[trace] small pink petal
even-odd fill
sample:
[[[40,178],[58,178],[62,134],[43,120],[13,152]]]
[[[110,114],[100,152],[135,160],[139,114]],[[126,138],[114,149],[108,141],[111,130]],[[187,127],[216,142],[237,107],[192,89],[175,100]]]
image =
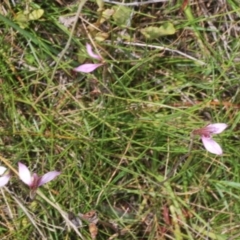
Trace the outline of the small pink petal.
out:
[[[87,43],[86,45],[86,49],[89,56],[93,58],[98,60],[102,60],[101,56],[97,54],[95,54],[92,50],[92,46],[91,45]]]
[[[39,184],[38,182],[38,187],[39,187],[44,184],[52,180],[60,174],[60,172],[56,171],[52,171],[50,172],[49,172],[43,175],[40,179]]]
[[[4,173],[7,169],[6,167],[0,166],[0,175],[3,175]]]
[[[223,153],[222,150],[221,146],[211,138],[209,138],[202,136],[201,138],[204,146],[206,149],[208,151],[212,153],[217,155],[221,155]]]
[[[218,134],[222,132],[226,129],[228,125],[224,123],[217,123],[213,124],[208,124],[210,125],[206,126],[206,129],[210,131],[211,134]]]
[[[9,175],[11,174],[7,174],[1,177],[0,178],[0,187],[1,187],[5,186],[8,182],[11,176]]]
[[[74,69],[74,71],[86,73],[89,73],[93,71],[104,64],[100,63],[96,64],[92,63],[89,63],[91,64],[83,64],[78,67]]]
[[[22,181],[29,186],[31,186],[32,182],[32,179],[31,174],[29,170],[25,165],[20,162],[18,164],[19,172],[19,176]]]

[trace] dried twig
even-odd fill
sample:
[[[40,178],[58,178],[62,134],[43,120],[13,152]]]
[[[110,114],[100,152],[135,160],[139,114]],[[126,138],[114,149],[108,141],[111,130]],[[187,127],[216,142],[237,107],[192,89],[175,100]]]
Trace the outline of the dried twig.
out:
[[[127,42],[123,42],[123,44],[135,46],[148,47],[167,51],[171,52],[176,53],[187,58],[197,62],[198,64],[202,65],[206,65],[206,63],[191,56],[178,50],[176,50],[165,47],[154,45],[145,44],[141,43]]]
[[[127,6],[138,6],[148,4],[163,2],[168,2],[168,0],[152,0],[139,2],[139,1],[134,2],[130,3],[119,2],[115,1],[108,0],[104,0],[104,2],[112,4]]]

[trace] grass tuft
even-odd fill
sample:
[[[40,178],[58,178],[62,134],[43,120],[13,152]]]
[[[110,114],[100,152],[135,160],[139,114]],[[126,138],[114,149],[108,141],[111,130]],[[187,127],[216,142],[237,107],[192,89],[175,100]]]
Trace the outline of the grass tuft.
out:
[[[121,8],[113,1],[4,1],[0,5],[0,105],[0,163],[11,171],[12,178],[6,186],[0,189],[1,210],[0,239],[7,239],[115,239],[198,239],[229,240],[239,239],[239,216],[240,212],[238,147],[239,117],[239,34],[239,7],[236,1],[225,0],[217,2],[179,1],[144,1],[140,3],[133,1],[121,2]],[[36,198],[30,199],[30,190],[19,180],[17,165],[19,161],[27,165],[31,171],[41,175],[54,170],[62,171],[60,176],[37,190]],[[222,146],[224,154],[220,156],[206,152],[199,137],[191,138],[192,131],[217,122],[228,123],[228,129],[214,138]],[[98,62],[89,57],[85,49],[86,43],[91,44],[94,52],[102,56],[104,64],[90,74],[74,72],[74,68],[82,64]],[[161,29],[170,22],[174,28],[175,34],[166,32],[158,37],[147,38],[141,33],[144,28]],[[32,13],[40,9],[44,11],[41,17],[29,17]]]

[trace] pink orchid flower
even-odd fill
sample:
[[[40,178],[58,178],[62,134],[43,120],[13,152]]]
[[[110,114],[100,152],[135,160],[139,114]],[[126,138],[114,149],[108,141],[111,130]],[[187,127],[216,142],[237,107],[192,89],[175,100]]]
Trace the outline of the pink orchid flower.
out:
[[[11,176],[10,173],[3,174],[6,172],[7,168],[6,168],[2,166],[0,166],[0,176],[1,174],[0,181],[0,187],[2,187],[6,185],[10,179]]]
[[[31,190],[30,195],[31,198],[33,198],[38,187],[42,186],[42,185],[47,183],[47,182],[51,181],[61,173],[57,171],[51,171],[47,173],[40,177],[35,173],[31,174],[28,168],[23,164],[19,162],[18,164],[19,172],[19,176],[22,181],[29,186]]]
[[[93,71],[99,67],[103,65],[103,63],[85,63],[87,64],[83,64],[74,69],[74,71],[86,73],[89,73]],[[91,45],[87,43],[86,45],[86,49],[89,56],[93,58],[99,60],[97,61],[101,61],[103,60],[101,56],[97,54],[94,53],[92,49],[92,46]]]
[[[212,153],[217,155],[221,155],[223,152],[221,146],[216,142],[212,139],[212,135],[221,133],[222,132],[227,128],[227,124],[223,123],[217,123],[213,124],[210,124],[205,127],[198,129],[195,130],[194,129],[193,134],[198,135],[200,135],[204,146],[206,150]]]

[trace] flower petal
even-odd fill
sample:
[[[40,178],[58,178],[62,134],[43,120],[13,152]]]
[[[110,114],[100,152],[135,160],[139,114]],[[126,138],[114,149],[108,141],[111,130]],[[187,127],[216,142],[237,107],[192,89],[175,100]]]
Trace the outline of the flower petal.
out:
[[[37,189],[40,181],[41,179],[42,178],[37,175],[39,174],[33,173],[31,177],[31,183],[30,188],[33,189]]]
[[[56,171],[52,171],[50,172],[49,172],[43,175],[40,179],[39,184],[38,182],[38,187],[39,187],[44,184],[52,180],[60,174],[61,172]]]
[[[87,43],[86,45],[86,49],[89,56],[93,58],[98,60],[102,60],[102,57],[100,55],[96,54],[92,51],[92,46],[91,45]]]
[[[100,63],[96,64],[92,63],[89,63],[91,64],[83,64],[78,67],[73,69],[73,70],[78,72],[89,73],[93,71],[104,64]]]
[[[0,178],[0,187],[1,187],[5,186],[8,182],[11,176],[10,174],[7,174],[1,177]]]
[[[0,175],[4,174],[4,172],[8,169],[6,167],[0,166]]]
[[[217,155],[221,155],[222,153],[222,149],[220,145],[211,138],[209,138],[202,136],[201,138],[204,146],[206,149],[208,151],[212,153]]]
[[[32,182],[32,179],[31,174],[29,170],[25,165],[20,162],[18,164],[19,172],[19,176],[22,181],[29,186],[31,186]]]
[[[222,132],[226,129],[228,125],[224,123],[216,123],[214,124],[210,124],[207,126],[206,127],[207,130],[212,134],[218,134]]]

